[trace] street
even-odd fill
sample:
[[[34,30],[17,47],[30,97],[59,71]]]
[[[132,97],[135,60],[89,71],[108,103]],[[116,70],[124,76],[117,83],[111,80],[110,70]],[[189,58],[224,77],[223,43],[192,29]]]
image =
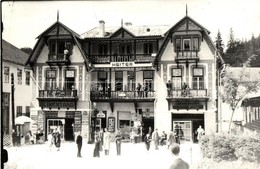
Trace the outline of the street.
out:
[[[82,169],[95,167],[95,169],[113,168],[114,169],[134,169],[132,168],[139,169],[143,168],[156,169],[160,169],[169,168],[172,161],[172,156],[170,150],[167,149],[167,146],[160,146],[159,150],[155,150],[152,144],[149,152],[146,151],[144,143],[122,143],[122,149],[121,156],[116,156],[116,150],[115,143],[111,143],[111,148],[108,156],[104,156],[104,151],[100,152],[100,158],[94,158],[93,156],[94,144],[90,144],[84,143],[82,149],[82,158],[77,158],[77,148],[75,142],[65,142],[61,144],[61,151],[57,151],[54,146],[52,151],[48,151],[47,143],[36,145],[24,145],[20,147],[13,147],[5,148],[8,150],[9,160],[5,165],[5,169],[44,169],[73,168]],[[194,168],[200,159],[199,145],[186,143],[181,145],[181,150],[180,157],[181,157],[190,164],[191,168]]]

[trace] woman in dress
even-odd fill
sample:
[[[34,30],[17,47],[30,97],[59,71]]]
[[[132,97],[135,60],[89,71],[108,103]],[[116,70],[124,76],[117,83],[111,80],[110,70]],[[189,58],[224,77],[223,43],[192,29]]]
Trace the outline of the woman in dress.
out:
[[[110,131],[109,133],[105,127],[104,138],[104,145],[105,155],[109,155],[110,146],[111,138]]]

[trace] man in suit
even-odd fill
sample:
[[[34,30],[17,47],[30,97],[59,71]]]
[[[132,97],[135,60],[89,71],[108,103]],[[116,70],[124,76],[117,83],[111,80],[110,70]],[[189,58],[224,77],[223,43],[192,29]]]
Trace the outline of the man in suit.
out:
[[[82,137],[80,131],[76,139],[76,142],[78,149],[77,157],[83,157],[81,155],[82,141]]]
[[[169,169],[189,169],[189,164],[183,160],[179,157],[180,149],[180,148],[179,144],[174,143],[171,148],[171,152],[173,156],[174,160]]]

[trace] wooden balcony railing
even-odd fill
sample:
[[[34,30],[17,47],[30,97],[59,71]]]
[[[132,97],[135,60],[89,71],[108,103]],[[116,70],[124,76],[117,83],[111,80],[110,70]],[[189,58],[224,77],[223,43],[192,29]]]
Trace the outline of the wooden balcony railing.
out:
[[[135,54],[137,55],[131,54],[126,54],[124,55],[111,55],[113,56],[107,55],[91,55],[91,56],[93,63],[102,63],[119,62],[152,62],[155,58],[156,57],[150,54]]]
[[[177,55],[176,54],[176,59],[180,60],[195,59],[199,59],[198,55],[198,51],[196,50],[192,50],[194,51],[176,51]]]
[[[47,59],[46,63],[51,64],[63,64],[67,65],[70,64],[69,54],[49,54],[48,57],[48,61]]]
[[[77,90],[39,90],[39,97],[40,99],[47,98],[45,99],[50,98],[64,99],[68,98],[69,99],[73,98],[77,98]]]
[[[128,100],[145,99],[154,99],[155,97],[155,92],[153,91],[139,91],[141,92],[135,91],[113,91],[109,92],[109,91],[102,92],[96,91],[91,91],[91,100],[100,100],[104,99],[109,100]]]
[[[188,99],[187,98],[191,99],[196,98],[194,99],[199,98],[203,99],[203,98],[207,99],[208,97],[207,93],[207,89],[191,89],[187,90],[175,90],[171,91],[170,97],[169,95],[168,98],[178,99],[178,98],[182,99],[180,98],[184,98]]]

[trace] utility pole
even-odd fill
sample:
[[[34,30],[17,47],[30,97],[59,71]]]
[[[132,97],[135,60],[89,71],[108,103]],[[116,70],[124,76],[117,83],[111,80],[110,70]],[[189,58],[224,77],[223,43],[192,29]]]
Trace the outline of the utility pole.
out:
[[[14,76],[12,72],[11,74],[11,104],[12,118],[12,128],[14,132],[15,130],[15,111],[14,106],[15,108],[14,101]]]

